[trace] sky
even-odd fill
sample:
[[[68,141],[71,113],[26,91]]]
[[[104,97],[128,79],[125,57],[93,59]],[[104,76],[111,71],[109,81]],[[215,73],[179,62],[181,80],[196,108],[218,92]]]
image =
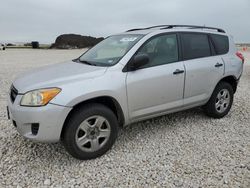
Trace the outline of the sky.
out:
[[[223,28],[234,37],[235,42],[246,42],[250,43],[250,0],[126,0],[122,1],[116,0],[0,0],[0,42],[23,42],[38,41],[41,43],[53,43],[58,35],[71,33],[99,37],[104,37],[133,28],[144,27],[161,24],[182,24],[203,25]]]

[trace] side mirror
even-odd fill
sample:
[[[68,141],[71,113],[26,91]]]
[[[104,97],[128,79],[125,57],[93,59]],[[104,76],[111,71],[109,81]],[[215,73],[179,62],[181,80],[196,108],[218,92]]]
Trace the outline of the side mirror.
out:
[[[146,54],[138,54],[140,55],[135,55],[132,60],[130,64],[129,69],[133,71],[149,63],[149,56]]]

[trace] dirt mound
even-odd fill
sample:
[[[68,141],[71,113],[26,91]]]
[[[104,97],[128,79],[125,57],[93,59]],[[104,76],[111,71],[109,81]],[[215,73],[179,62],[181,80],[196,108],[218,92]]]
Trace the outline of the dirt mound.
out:
[[[93,46],[103,40],[105,38],[97,38],[89,36],[85,36],[73,34],[64,34],[57,37],[55,43],[54,42],[51,46],[51,48],[66,49],[84,48]]]

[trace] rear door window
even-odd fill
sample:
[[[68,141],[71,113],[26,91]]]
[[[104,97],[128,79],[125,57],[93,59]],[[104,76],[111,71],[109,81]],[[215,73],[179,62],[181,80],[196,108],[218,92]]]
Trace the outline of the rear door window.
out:
[[[181,33],[182,48],[183,54],[183,59],[185,60],[199,58],[211,56],[211,52],[209,43],[208,36],[207,34],[193,33]]]
[[[215,49],[217,55],[220,55],[228,53],[229,49],[229,41],[228,37],[223,35],[211,34],[210,37],[211,35],[211,39]]]

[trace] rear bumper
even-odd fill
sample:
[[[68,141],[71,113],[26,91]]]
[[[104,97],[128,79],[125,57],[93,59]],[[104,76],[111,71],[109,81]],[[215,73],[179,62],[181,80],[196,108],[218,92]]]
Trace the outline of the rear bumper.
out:
[[[19,105],[21,98],[18,94],[13,104],[8,98],[8,106],[10,119],[11,119],[16,127],[18,132],[24,137],[34,141],[43,142],[59,142],[63,125],[66,118],[71,109],[72,108],[52,104],[48,104],[42,107],[25,107]],[[32,131],[32,127],[33,129],[35,124],[37,129],[38,124],[38,131]]]

